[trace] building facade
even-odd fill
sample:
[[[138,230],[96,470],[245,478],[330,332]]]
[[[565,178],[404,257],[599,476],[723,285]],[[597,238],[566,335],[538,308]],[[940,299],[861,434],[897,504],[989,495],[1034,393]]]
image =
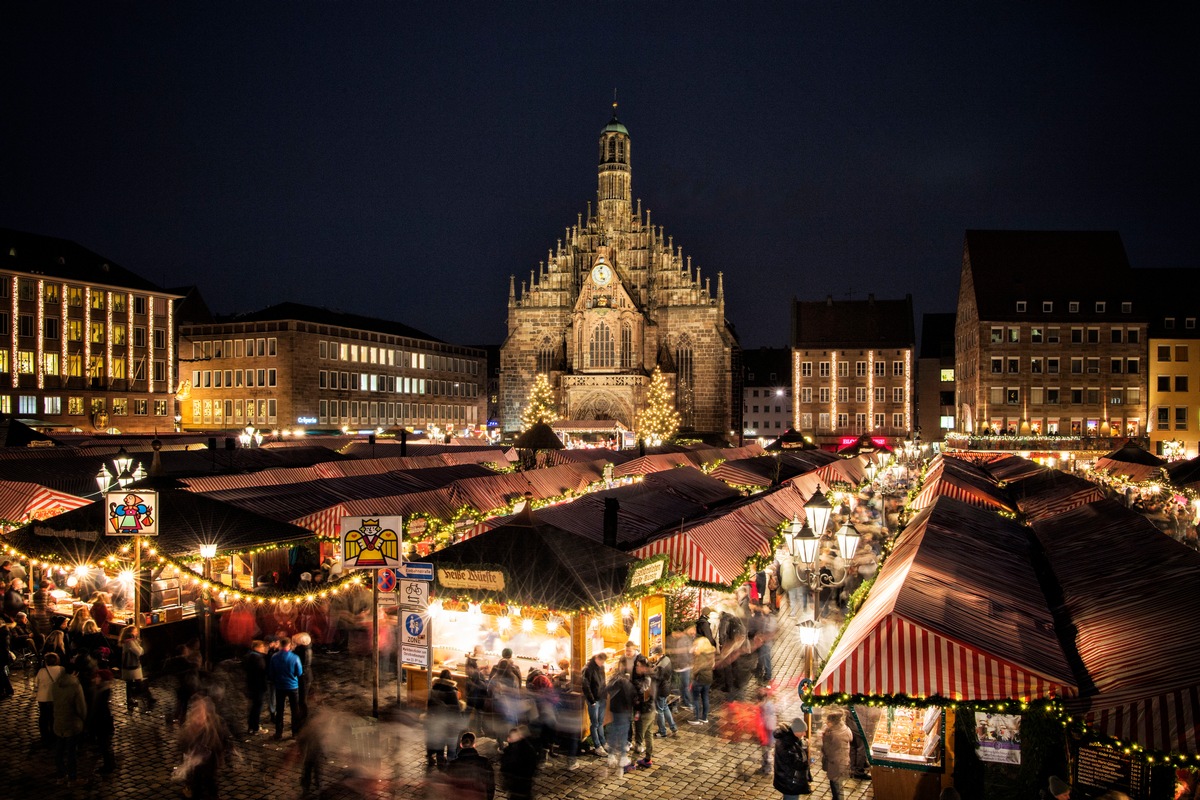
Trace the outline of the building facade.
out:
[[[955,357],[954,353],[955,313],[928,313],[923,315],[917,373],[917,407],[918,429],[925,441],[933,442],[942,441],[947,434],[955,430]]]
[[[422,431],[434,426],[448,434],[486,427],[486,354],[481,350],[446,343],[398,323],[291,303],[286,303],[224,321],[180,326],[181,358],[186,385],[181,414],[185,429],[228,430],[244,428],[364,429],[399,426]]]
[[[0,413],[30,421],[31,426],[48,430],[121,433],[171,430],[175,409],[175,346],[173,301],[178,297],[76,243],[62,239],[0,229]]]
[[[793,426],[826,448],[836,449],[864,434],[885,438],[891,443],[912,437],[915,423],[914,410],[915,339],[911,294],[902,300],[877,301],[872,294],[865,300],[834,301],[831,296],[823,301],[794,301],[792,326]]]
[[[733,436],[741,429],[740,355],[735,335],[726,321],[722,272],[716,275],[715,288],[658,224],[652,224],[650,212],[632,201],[630,135],[614,115],[599,137],[598,200],[565,231],[565,235],[520,285],[510,276],[507,336],[501,351],[500,409],[502,429],[512,432],[520,428],[520,415],[539,372],[547,375],[556,393],[561,416],[573,420],[615,420],[633,429],[654,369],[660,367],[673,389],[684,430]]]
[[[759,348],[744,350],[742,355],[743,365],[742,396],[743,436],[745,441],[760,440],[764,443],[769,443],[792,427],[793,413],[792,396],[791,351],[787,348]]]
[[[1200,269],[1150,269],[1141,271],[1146,288],[1154,290],[1147,296],[1151,306],[1148,349],[1149,373],[1148,377],[1150,413],[1148,431],[1152,451],[1161,456],[1173,458],[1193,458],[1200,454],[1200,328],[1196,325],[1200,312],[1195,301],[1200,292]]]
[[[1147,418],[1147,310],[1138,287],[1139,276],[1130,267],[1117,232],[993,231],[970,230],[965,237],[955,332],[956,430],[974,436],[1064,436],[1073,438],[1144,437]]]

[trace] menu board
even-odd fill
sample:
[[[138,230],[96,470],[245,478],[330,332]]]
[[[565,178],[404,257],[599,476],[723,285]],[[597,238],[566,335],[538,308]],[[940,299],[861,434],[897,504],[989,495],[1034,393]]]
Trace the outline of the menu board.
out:
[[[1075,764],[1075,783],[1078,788],[1096,794],[1111,790],[1123,791],[1133,800],[1147,800],[1149,796],[1149,772],[1143,762],[1125,755],[1116,750],[1097,745],[1081,745]]]
[[[876,724],[870,747],[871,760],[875,763],[894,762],[904,765],[928,767],[941,765],[943,756],[944,718],[940,707],[921,708],[892,706],[886,708]]]

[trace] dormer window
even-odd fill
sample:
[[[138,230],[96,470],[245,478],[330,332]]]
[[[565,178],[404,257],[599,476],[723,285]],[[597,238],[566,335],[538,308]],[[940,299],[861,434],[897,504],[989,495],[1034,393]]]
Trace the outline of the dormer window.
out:
[[[1102,301],[1097,301],[1095,304],[1095,309],[1096,313],[1105,313],[1106,309],[1106,302]]]
[[[1016,301],[1016,309],[1017,313],[1025,313],[1027,304],[1026,301]]]
[[[1132,302],[1126,301],[1121,303],[1121,313],[1127,314],[1132,312]]]
[[[1043,301],[1042,305],[1042,309],[1043,313],[1053,313],[1053,305],[1054,305],[1052,301]]]
[[[1069,313],[1079,313],[1079,305],[1080,305],[1078,301],[1070,301],[1068,307]]]
[[[1169,317],[1164,319],[1164,327],[1167,329],[1175,329],[1175,318]]]
[[[1196,329],[1196,318],[1185,318],[1185,329]]]

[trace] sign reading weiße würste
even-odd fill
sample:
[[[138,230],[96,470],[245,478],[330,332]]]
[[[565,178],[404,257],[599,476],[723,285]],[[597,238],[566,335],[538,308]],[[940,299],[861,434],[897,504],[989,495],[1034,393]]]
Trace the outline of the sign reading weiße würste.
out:
[[[503,591],[505,587],[505,577],[503,572],[499,570],[437,567],[437,582],[444,588],[481,590],[486,591]]]

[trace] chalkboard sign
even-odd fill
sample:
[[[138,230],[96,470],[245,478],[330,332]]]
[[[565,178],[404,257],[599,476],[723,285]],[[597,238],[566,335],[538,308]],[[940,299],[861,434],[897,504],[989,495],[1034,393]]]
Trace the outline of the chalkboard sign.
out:
[[[1094,797],[1110,790],[1117,790],[1128,794],[1132,800],[1148,800],[1150,796],[1149,771],[1142,761],[1123,754],[1116,750],[1096,745],[1083,745],[1079,749],[1075,765],[1075,786],[1089,797]]]

